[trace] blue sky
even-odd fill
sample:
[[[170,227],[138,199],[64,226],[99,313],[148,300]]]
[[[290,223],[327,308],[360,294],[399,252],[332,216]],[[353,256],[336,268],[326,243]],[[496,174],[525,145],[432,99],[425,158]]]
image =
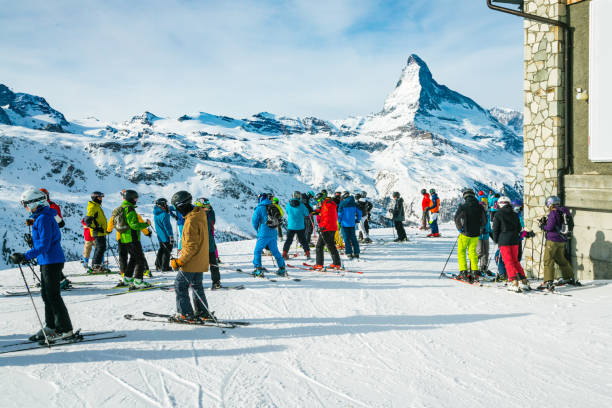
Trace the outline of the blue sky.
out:
[[[294,116],[318,116],[329,120],[380,111],[387,94],[392,90],[409,55],[414,52],[426,61],[437,81],[472,98],[485,107],[496,105],[522,109],[523,66],[522,19],[488,10],[484,0],[416,0],[396,1],[326,0],[259,0],[255,1],[189,0],[78,0],[30,1],[0,0],[0,82],[15,90],[41,95],[70,119],[93,115],[104,120],[123,120],[147,110],[162,116],[173,117],[197,111],[243,117],[262,111]]]

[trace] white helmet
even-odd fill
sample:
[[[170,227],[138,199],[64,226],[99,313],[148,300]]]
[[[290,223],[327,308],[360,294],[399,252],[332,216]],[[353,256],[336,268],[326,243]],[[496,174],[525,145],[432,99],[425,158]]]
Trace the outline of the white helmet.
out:
[[[32,214],[38,207],[43,206],[47,206],[48,204],[46,194],[38,190],[33,189],[29,189],[22,193],[21,198],[21,204]]]
[[[499,207],[503,207],[507,205],[511,205],[511,201],[507,196],[503,196],[498,199],[498,203]]]

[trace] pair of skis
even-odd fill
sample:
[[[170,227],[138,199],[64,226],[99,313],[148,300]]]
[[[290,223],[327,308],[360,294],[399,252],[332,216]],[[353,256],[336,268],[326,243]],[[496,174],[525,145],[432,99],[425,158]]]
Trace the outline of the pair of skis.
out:
[[[307,270],[313,271],[332,272],[340,273],[344,272],[345,273],[364,274],[364,272],[360,271],[355,271],[346,269],[343,267],[339,269],[337,268],[325,267],[321,269],[314,269],[315,265],[304,262],[302,265],[308,268]]]
[[[203,320],[183,321],[171,320],[172,315],[149,312],[144,311],[143,314],[144,317],[137,317],[131,314],[124,315],[125,319],[133,321],[143,321],[159,323],[167,323],[211,327],[218,327],[222,329],[233,329],[239,326],[246,326],[250,324],[249,322],[217,319],[211,320]]]
[[[55,348],[55,347],[71,345],[80,343],[122,338],[126,337],[126,334],[118,334],[114,331],[107,331],[87,332],[81,333],[80,329],[77,329],[71,337],[64,339],[59,339],[48,344],[44,341],[32,341],[28,340],[9,344],[0,344],[0,354],[10,353],[14,352],[44,348]]]
[[[240,268],[236,268],[232,270],[234,271],[243,274],[249,275],[252,277],[261,279],[265,279],[271,282],[278,282],[278,278],[290,280],[297,282],[300,282],[301,280],[300,278],[296,278],[289,276],[282,276],[274,274],[275,278],[272,278],[267,275],[260,276],[256,276],[251,273],[245,271]],[[264,269],[264,272],[268,272],[268,271]]]
[[[444,277],[455,281],[474,286],[483,287],[493,287],[499,289],[506,289],[506,285],[486,285],[482,283],[484,282],[478,281],[471,282],[459,279],[457,275],[450,275],[443,272],[439,277]],[[573,295],[554,290],[550,291],[539,290],[535,289],[530,289],[532,290],[517,292],[518,293],[532,293],[544,295],[553,294],[563,296],[567,296],[571,297]]]

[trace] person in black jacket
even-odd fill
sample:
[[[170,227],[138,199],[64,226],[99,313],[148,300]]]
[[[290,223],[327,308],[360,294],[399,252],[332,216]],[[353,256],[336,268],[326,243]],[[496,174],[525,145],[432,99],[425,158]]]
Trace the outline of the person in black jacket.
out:
[[[458,260],[460,273],[458,278],[472,282],[478,279],[479,274],[477,249],[478,241],[480,235],[487,222],[486,214],[483,208],[476,199],[474,189],[468,188],[463,191],[463,197],[465,202],[458,207],[454,218],[456,227],[460,234],[458,238]],[[470,273],[468,273],[466,249],[470,259]]]
[[[522,228],[519,217],[514,211],[511,205],[511,200],[507,197],[503,196],[498,199],[499,209],[493,221],[492,239],[498,246],[507,272],[508,282],[508,290],[519,292],[526,290],[531,290],[518,257],[518,248],[520,244],[520,235]]]
[[[403,222],[405,218],[405,212],[403,202],[404,204],[403,198],[401,198],[399,192],[395,192],[391,195],[395,201],[394,209],[388,211],[392,213],[392,220],[394,223],[395,228],[397,232],[397,237],[394,242],[408,241],[405,230],[403,226]]]

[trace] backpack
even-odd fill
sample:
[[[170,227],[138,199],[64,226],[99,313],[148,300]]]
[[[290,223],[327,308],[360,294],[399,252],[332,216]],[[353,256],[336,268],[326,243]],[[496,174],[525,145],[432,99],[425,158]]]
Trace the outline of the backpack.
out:
[[[573,216],[562,211],[561,212],[561,225],[556,228],[558,232],[566,241],[570,239],[572,235],[574,224]]]
[[[116,231],[121,234],[127,232],[130,228],[127,222],[124,210],[122,206],[116,208],[112,211],[113,221],[113,225]]]
[[[267,216],[266,225],[270,228],[277,228],[282,222],[282,217],[280,212],[278,208],[273,204],[268,204],[266,207]]]

